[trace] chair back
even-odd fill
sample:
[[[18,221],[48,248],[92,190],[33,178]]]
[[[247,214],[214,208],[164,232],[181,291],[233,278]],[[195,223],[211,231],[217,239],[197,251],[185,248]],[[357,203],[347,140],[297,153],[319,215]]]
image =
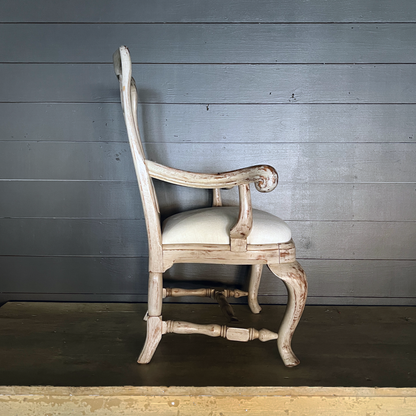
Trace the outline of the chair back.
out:
[[[156,268],[161,264],[162,249],[161,240],[161,228],[159,207],[152,179],[149,174],[139,131],[137,119],[137,106],[138,96],[135,82],[132,76],[132,65],[129,51],[127,47],[121,46],[113,55],[114,68],[120,84],[120,89],[121,103],[134,164],[137,179],[140,191],[145,218],[149,245],[149,270],[156,272]]]

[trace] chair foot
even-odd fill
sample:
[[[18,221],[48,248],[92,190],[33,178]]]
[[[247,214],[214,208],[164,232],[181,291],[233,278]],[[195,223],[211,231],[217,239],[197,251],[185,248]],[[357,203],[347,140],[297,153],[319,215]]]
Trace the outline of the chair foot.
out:
[[[298,365],[300,361],[293,352],[291,346],[291,341],[295,330],[299,322],[306,303],[307,293],[307,282],[305,273],[299,263],[296,261],[292,263],[280,264],[272,264],[268,265],[271,271],[285,283],[288,293],[288,302],[284,317],[278,333],[279,335],[277,343],[279,352],[284,363],[288,367],[292,367]]]
[[[262,274],[263,264],[255,264],[251,266],[248,294],[248,303],[252,313],[257,314],[262,310],[258,302],[258,290]]]
[[[162,337],[162,317],[160,316],[158,317],[149,317],[147,320],[147,333],[145,343],[137,362],[140,364],[146,364],[150,362]]]

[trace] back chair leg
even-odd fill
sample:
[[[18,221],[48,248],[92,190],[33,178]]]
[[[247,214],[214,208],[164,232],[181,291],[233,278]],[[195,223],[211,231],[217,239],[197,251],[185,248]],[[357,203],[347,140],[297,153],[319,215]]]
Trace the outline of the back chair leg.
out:
[[[291,341],[295,330],[299,322],[305,306],[307,295],[307,282],[305,273],[299,263],[295,261],[296,262],[283,264],[272,264],[268,265],[271,271],[285,283],[288,293],[288,302],[284,317],[279,330],[277,343],[279,352],[284,363],[288,367],[292,367],[298,365],[300,361],[293,352],[291,346]]]
[[[255,264],[251,266],[248,294],[248,303],[252,313],[257,314],[262,310],[258,302],[258,292],[259,286],[261,279],[263,267],[263,264]]]
[[[163,277],[162,273],[157,273],[149,272],[148,297],[148,308],[147,331],[145,343],[137,363],[144,364],[149,363],[162,337],[162,311],[163,289]]]

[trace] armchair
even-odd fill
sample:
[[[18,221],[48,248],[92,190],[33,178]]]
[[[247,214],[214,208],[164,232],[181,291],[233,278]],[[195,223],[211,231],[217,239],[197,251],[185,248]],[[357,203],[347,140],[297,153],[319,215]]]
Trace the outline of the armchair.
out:
[[[142,145],[137,120],[137,92],[132,73],[131,59],[127,47],[122,46],[113,55],[115,71],[120,83],[121,102],[143,206],[149,244],[149,267],[147,333],[145,344],[138,360],[142,364],[149,363],[163,335],[168,333],[185,334],[203,334],[213,337],[220,336],[233,341],[247,341],[255,339],[262,341],[277,339],[278,350],[285,365],[291,367],[300,364],[292,350],[291,340],[304,308],[307,295],[307,282],[305,274],[295,256],[295,248],[289,227],[279,218],[263,211],[252,209],[250,187],[251,182],[259,192],[270,192],[277,186],[278,176],[274,168],[265,164],[218,174],[194,173],[175,169],[147,160]],[[216,299],[232,319],[233,311],[225,298],[248,296],[248,303],[253,314],[261,311],[257,298],[262,271],[264,264],[285,283],[288,291],[288,303],[283,320],[277,333],[265,329],[257,330],[253,328],[236,328],[214,324],[202,325],[181,321],[162,321],[162,300],[169,296],[209,296]],[[163,273],[176,263],[202,263],[251,265],[251,270],[248,291],[203,289],[188,290],[163,287]],[[188,187],[213,189],[213,206],[180,213],[169,217],[161,224],[158,202],[152,179]],[[220,188],[239,188],[239,207],[222,207]]]

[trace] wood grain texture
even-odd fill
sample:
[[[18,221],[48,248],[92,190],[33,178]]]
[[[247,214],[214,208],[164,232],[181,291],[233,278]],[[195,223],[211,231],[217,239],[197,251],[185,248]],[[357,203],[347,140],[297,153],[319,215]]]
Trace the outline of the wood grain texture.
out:
[[[182,0],[173,6],[169,0],[160,0],[156,2],[140,4],[133,0],[122,0],[122,8],[119,1],[113,0],[101,0],[98,7],[97,2],[85,2],[81,0],[75,0],[71,4],[58,4],[52,0],[42,0],[43,9],[23,0],[16,0],[10,3],[6,2],[1,4],[0,13],[2,22],[110,22],[119,23],[142,22],[159,23],[172,22],[225,22],[229,23],[240,22],[329,22],[415,22],[416,8],[412,0],[399,0],[393,3],[388,0],[368,1],[353,0],[343,3],[316,0],[312,2],[305,0],[282,0],[277,4],[272,0],[258,0],[255,5],[251,0],[213,0],[209,4],[201,0]]]
[[[151,24],[129,25],[99,24],[73,24],[69,25],[55,24],[16,24],[0,25],[0,37],[9,39],[9,42],[0,45],[0,56],[3,62],[36,63],[105,63],[109,62],[108,50],[116,49],[118,45],[127,43],[134,63],[245,63],[266,63],[270,64],[285,63],[319,64],[328,63],[416,63],[416,54],[414,43],[416,36],[416,27],[414,23],[381,25],[352,23],[348,25],[330,24],[233,24],[198,24],[181,25]]]
[[[416,399],[413,392],[411,397],[400,397],[400,391],[389,397],[360,397],[354,396],[344,397],[342,393],[337,394],[332,390],[333,396],[320,396],[318,391],[312,398],[296,394],[296,388],[289,393],[286,391],[284,396],[275,395],[267,397],[251,395],[247,397],[237,390],[234,397],[230,391],[227,395],[222,389],[219,396],[205,394],[198,396],[190,389],[190,394],[170,395],[158,396],[151,390],[140,396],[116,394],[109,390],[107,395],[88,394],[88,390],[83,394],[74,394],[60,395],[50,394],[47,389],[43,394],[37,395],[30,391],[26,394],[17,395],[11,394],[5,394],[1,400],[4,406],[4,416],[13,416],[17,414],[24,416],[54,411],[58,411],[70,416],[78,415],[81,410],[86,415],[104,416],[121,412],[126,416],[133,416],[139,413],[146,415],[151,415],[156,413],[161,416],[172,416],[172,407],[183,416],[205,415],[208,409],[212,415],[226,414],[232,416],[248,414],[257,415],[268,414],[274,416],[280,416],[282,409],[289,412],[294,416],[302,416],[306,413],[311,416],[331,416],[336,412],[340,415],[350,415],[352,409],[358,414],[369,414],[381,411],[400,416],[413,416]]]
[[[187,395],[169,395],[162,398],[152,395],[150,400],[145,396],[119,396],[115,395],[107,396],[80,396],[72,397],[72,393],[66,397],[49,395],[47,399],[42,395],[27,394],[16,397],[5,395],[4,416],[13,416],[17,413],[24,416],[40,412],[60,411],[69,416],[76,415],[81,411],[86,415],[106,416],[120,410],[127,416],[132,416],[138,413],[151,415],[156,411],[158,415],[165,416],[172,415],[172,410],[169,406],[178,406],[181,415],[205,415],[207,410],[212,409],[210,414],[217,415],[225,412],[229,416],[244,415],[248,410],[253,415],[262,415],[266,412],[270,415],[281,415],[281,408],[288,411],[295,416],[302,415],[306,412],[312,416],[330,416],[335,411],[340,415],[349,415],[352,407],[357,412],[365,413],[383,411],[401,416],[412,416],[416,401],[415,397],[378,397],[374,398],[340,397],[310,397],[297,396],[289,401],[287,397],[274,397],[268,398],[258,397],[242,397],[239,393],[237,397],[224,396],[223,391],[220,397]]]
[[[329,143],[340,142],[402,142],[415,143],[416,131],[416,106],[412,104],[328,104],[296,106],[289,104],[241,105],[192,104],[188,105],[162,104],[139,104],[139,122],[145,143],[176,143],[184,142],[220,144],[225,143],[278,143],[298,142],[302,143],[321,142]],[[119,103],[0,103],[0,122],[2,126],[1,140],[23,141],[96,142],[127,142],[126,134]]]
[[[263,65],[167,64],[169,65],[151,64],[142,65],[136,64],[134,68],[139,95],[139,101],[147,103],[193,103],[197,104],[226,103],[262,104],[349,103],[415,103],[416,87],[413,81],[416,76],[416,64],[365,64],[303,65]],[[118,89],[113,86],[113,72],[111,64],[36,64],[32,65],[10,64],[0,64],[0,87],[3,91],[2,102],[94,102],[98,103],[118,102]],[[17,87],[12,90],[6,87],[12,83]]]
[[[19,393],[41,391],[58,392],[57,386],[66,386],[62,392],[88,391],[92,394],[104,394],[108,387],[118,386],[130,393],[142,389],[150,395],[154,385],[156,394],[167,394],[166,386],[192,385],[194,394],[210,394],[217,388],[228,396],[232,387],[241,386],[240,392],[248,392],[247,379],[251,380],[251,386],[263,386],[263,394],[275,394],[279,390],[285,395],[290,395],[290,389],[298,385],[304,395],[308,395],[309,386],[342,386],[361,387],[363,395],[387,394],[385,387],[416,387],[416,377],[412,371],[416,358],[414,354],[416,309],[409,307],[309,307],[305,309],[304,318],[295,336],[295,341],[307,364],[296,371],[285,369],[276,355],[274,342],[265,344],[256,341],[245,345],[204,337],[190,337],[185,344],[181,336],[168,335],[160,346],[152,366],[148,369],[132,364],[138,339],[143,339],[146,325],[140,321],[146,310],[146,304],[96,304],[31,302],[27,307],[20,302],[13,302],[0,308],[1,316],[1,395],[8,391],[6,386],[15,386],[14,393]],[[165,319],[173,319],[179,313],[192,316],[199,322],[208,324],[213,317],[225,323],[218,305],[186,305],[168,304],[166,310]],[[246,305],[235,305],[236,314],[250,327],[274,327],[276,318],[283,314],[285,306],[265,305],[263,314],[253,316]],[[200,368],[200,353],[204,354],[204,378],[194,368]],[[181,372],[176,365],[167,365],[172,354],[175,362],[180,362]],[[76,386],[97,388],[77,390]],[[335,391],[329,388],[328,395],[333,395]],[[233,371],[223,371],[232,365]]]

